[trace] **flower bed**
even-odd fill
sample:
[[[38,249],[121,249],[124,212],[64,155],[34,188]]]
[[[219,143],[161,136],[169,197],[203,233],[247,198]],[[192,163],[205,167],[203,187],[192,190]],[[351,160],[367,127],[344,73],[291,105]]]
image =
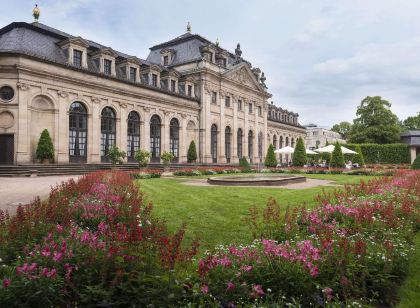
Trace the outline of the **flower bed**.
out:
[[[132,175],[134,179],[147,179],[156,178],[160,178],[163,172],[163,170],[159,169],[146,169],[139,172],[131,172]]]
[[[143,198],[129,173],[119,172],[100,172],[84,176],[78,182],[70,181],[52,190],[49,200],[45,202],[36,201],[26,207],[19,207],[15,216],[11,217],[0,211],[0,278],[3,284],[0,288],[0,307],[28,306],[32,307],[47,306],[62,307],[89,306],[144,306],[151,304],[161,307],[178,300],[182,294],[182,286],[174,282],[179,278],[181,264],[190,260],[196,251],[196,244],[189,248],[181,249],[184,227],[174,234],[168,233],[164,224],[151,216],[152,207],[144,203]]]
[[[304,208],[295,208],[282,215],[279,207],[273,199],[264,210],[251,208],[248,222],[255,238],[254,242],[248,245],[220,247],[207,255],[199,261],[198,269],[199,277],[192,288],[197,293],[195,300],[201,303],[205,302],[230,307],[252,304],[257,306],[270,303],[279,306],[318,306],[333,305],[334,307],[372,305],[389,306],[395,303],[395,290],[406,273],[409,256],[413,249],[412,244],[413,236],[420,226],[420,172],[399,171],[394,177],[383,177],[340,191],[317,197],[320,205],[311,210]]]

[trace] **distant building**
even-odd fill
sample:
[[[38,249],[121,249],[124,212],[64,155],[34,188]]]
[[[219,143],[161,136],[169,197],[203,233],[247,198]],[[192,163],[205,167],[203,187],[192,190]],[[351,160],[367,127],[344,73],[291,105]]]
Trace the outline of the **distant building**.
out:
[[[410,147],[410,153],[411,163],[414,161],[417,155],[420,155],[420,130],[409,130],[401,134],[400,139],[402,143],[407,143]]]
[[[306,134],[305,141],[307,148],[312,150],[318,148],[326,146],[327,142],[330,144],[338,142],[341,143],[346,143],[346,142],[339,133],[330,130],[326,128],[319,127],[314,124],[310,124],[304,127],[307,129]]]

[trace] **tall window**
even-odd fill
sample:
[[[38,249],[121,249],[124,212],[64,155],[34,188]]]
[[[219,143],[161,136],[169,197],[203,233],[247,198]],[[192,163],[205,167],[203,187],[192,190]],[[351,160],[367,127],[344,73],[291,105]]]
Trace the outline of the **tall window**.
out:
[[[158,162],[160,161],[160,157],[161,135],[161,121],[158,115],[153,115],[150,121],[150,143],[151,161],[154,162]]]
[[[262,107],[260,106],[258,106],[258,116],[262,116]]]
[[[75,49],[73,49],[73,65],[78,67],[82,67],[82,51]]]
[[[189,84],[187,88],[188,92],[188,96],[190,96],[191,98],[192,94],[192,86],[190,85]]]
[[[275,135],[273,135],[273,145],[276,150],[277,148],[277,136]]]
[[[228,125],[225,129],[225,150],[226,162],[229,163],[230,163],[231,155],[231,138],[232,132],[231,134],[231,129]]]
[[[253,133],[251,129],[248,134],[248,156],[251,163],[253,160]]]
[[[230,96],[226,96],[225,99],[225,107],[230,108]]]
[[[242,100],[238,100],[238,104],[237,102],[238,107],[238,111],[241,111],[242,109]]]
[[[135,82],[137,77],[136,78],[137,73],[137,69],[133,67],[130,67],[130,75],[129,77],[130,81]]]
[[[155,74],[152,74],[152,85],[155,87],[157,87],[157,77],[159,77]]]
[[[260,160],[260,162],[262,161],[263,153],[263,134],[261,131],[258,135],[258,156]]]
[[[237,153],[238,159],[242,158],[243,154],[243,149],[242,151],[243,143],[243,134],[242,129],[239,128],[237,132]]]
[[[166,54],[163,58],[163,65],[166,66],[169,64],[169,56],[167,55]]]
[[[170,153],[173,154],[175,163],[176,162],[178,162],[179,156],[179,123],[177,119],[173,118],[170,122]]]
[[[115,111],[110,107],[106,107],[102,110],[101,117],[101,162],[109,162],[109,157],[107,156],[109,151],[112,146],[115,146],[116,140],[116,118]]]
[[[211,93],[211,101],[213,104],[217,104],[217,92],[213,91]]]
[[[112,61],[107,59],[104,59],[104,73],[108,75],[111,75],[112,71],[111,72]]]
[[[253,114],[253,104],[251,103],[248,104],[249,110],[250,115],[252,112]]]
[[[211,154],[213,162],[214,163],[218,162],[217,161],[217,127],[214,123],[211,127]]]
[[[172,92],[176,92],[176,81],[175,80],[171,80],[171,90]]]
[[[140,118],[138,113],[134,111],[131,111],[128,116],[127,131],[127,157],[129,161],[135,161],[135,152],[137,152],[140,148]]]
[[[295,145],[295,141],[294,138],[291,138],[291,147],[295,148],[294,147]]]
[[[85,107],[81,102],[75,102],[71,104],[69,112],[69,158],[70,162],[75,163],[85,163],[87,155],[87,111]]]

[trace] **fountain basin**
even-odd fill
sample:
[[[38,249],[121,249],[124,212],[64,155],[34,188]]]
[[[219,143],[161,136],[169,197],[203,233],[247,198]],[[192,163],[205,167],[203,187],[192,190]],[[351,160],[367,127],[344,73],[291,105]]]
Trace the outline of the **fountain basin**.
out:
[[[233,176],[229,176],[209,177],[207,180],[208,183],[214,185],[239,186],[280,186],[289,184],[294,183],[300,183],[306,181],[306,177],[302,176],[271,174],[248,174],[250,175]]]

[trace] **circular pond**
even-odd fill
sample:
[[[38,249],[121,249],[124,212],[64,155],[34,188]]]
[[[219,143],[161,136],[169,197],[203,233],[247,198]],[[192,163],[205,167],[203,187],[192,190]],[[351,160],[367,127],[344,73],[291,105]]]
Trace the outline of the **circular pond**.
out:
[[[207,183],[214,185],[239,186],[275,186],[288,185],[286,184],[305,182],[307,177],[301,176],[286,175],[272,174],[248,174],[250,175],[230,176],[225,176],[211,177],[207,179]]]

